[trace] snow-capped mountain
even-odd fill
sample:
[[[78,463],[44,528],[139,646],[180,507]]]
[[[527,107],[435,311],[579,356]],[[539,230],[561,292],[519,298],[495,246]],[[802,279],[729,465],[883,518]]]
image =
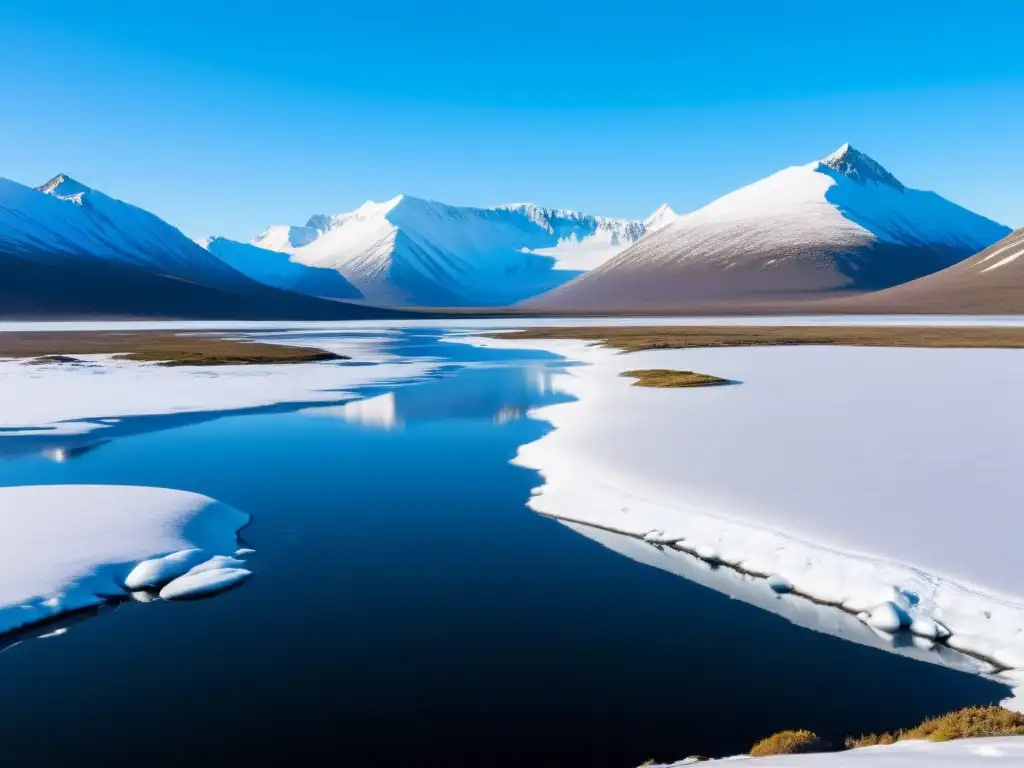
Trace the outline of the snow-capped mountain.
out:
[[[270,250],[220,237],[210,237],[196,242],[236,270],[263,284],[315,297],[356,300],[362,298],[362,294],[338,272],[332,269],[313,267],[293,261],[288,253]]]
[[[0,314],[26,316],[79,314],[196,317],[341,318],[374,314],[366,309],[280,290],[254,281],[184,235],[181,231],[145,210],[110,197],[61,173],[36,189],[0,177]]]
[[[785,169],[727,195],[687,215],[680,216],[595,269],[528,303],[537,307],[606,309],[669,308],[723,300],[780,301],[840,291],[882,289],[932,273],[963,260],[1009,233],[1009,229],[931,193],[907,188],[877,162],[847,144],[820,161]]]
[[[673,208],[666,203],[662,205],[653,213],[644,220],[643,224],[646,235],[659,230],[667,226],[679,216]]]
[[[103,260],[207,285],[237,287],[250,281],[197,245],[179,230],[145,210],[112,198],[61,173],[39,187],[31,188],[6,179],[0,179],[0,249],[12,254],[43,261],[57,257]]]
[[[597,266],[643,237],[647,230],[646,222],[601,217],[562,209],[550,209],[524,203],[488,208],[458,207],[402,195],[382,203],[369,201],[355,211],[336,215],[315,215],[303,226],[273,226],[251,241],[253,245],[290,254],[294,262],[337,270],[372,303],[392,305],[444,306],[503,305],[540,293]],[[668,213],[660,208],[654,223],[663,223]]]
[[[972,257],[941,271],[895,287],[833,304],[835,312],[854,311],[889,313],[955,313],[1018,314],[1024,310],[1024,228],[1021,228]]]

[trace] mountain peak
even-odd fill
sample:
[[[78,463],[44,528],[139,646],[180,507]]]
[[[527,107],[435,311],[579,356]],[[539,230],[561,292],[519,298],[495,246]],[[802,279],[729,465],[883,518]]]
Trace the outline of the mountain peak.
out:
[[[875,160],[851,146],[849,143],[845,143],[834,152],[821,160],[820,164],[848,177],[860,184],[865,184],[869,181],[890,186],[903,191],[904,185]]]
[[[40,192],[57,197],[64,200],[69,200],[81,204],[83,196],[91,190],[87,187],[65,174],[58,174],[42,185],[35,188]]]
[[[666,226],[679,216],[675,211],[668,203],[664,203],[656,209],[653,213],[643,220],[643,225],[646,233],[653,232]]]

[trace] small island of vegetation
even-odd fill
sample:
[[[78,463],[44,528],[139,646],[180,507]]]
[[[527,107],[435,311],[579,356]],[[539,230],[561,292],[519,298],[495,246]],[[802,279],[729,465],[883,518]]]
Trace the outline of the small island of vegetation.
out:
[[[696,372],[667,369],[643,369],[627,371],[619,374],[624,377],[635,378],[634,386],[638,386],[658,388],[682,388],[726,385],[736,383],[730,380]]]

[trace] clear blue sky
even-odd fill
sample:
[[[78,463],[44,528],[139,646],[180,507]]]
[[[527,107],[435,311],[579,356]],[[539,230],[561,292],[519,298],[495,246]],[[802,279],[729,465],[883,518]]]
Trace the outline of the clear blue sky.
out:
[[[362,2],[179,0],[173,2],[0,0],[0,175],[34,185],[59,172],[149,209],[193,235],[220,234],[245,240],[271,223],[302,223],[313,212],[337,212],[403,192],[456,204],[487,205],[523,200],[611,215],[643,216],[666,200],[682,212],[787,165],[810,162],[848,141],[877,159],[909,186],[930,189],[1009,225],[1024,225],[1024,54],[1016,40],[1024,25],[1024,2],[749,0],[590,2],[465,2],[461,0]]]

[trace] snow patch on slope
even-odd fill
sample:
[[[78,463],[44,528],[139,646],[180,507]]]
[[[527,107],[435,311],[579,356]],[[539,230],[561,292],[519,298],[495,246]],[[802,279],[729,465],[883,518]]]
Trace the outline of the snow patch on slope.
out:
[[[958,206],[932,193],[906,188],[874,160],[846,145],[820,162],[787,168],[724,196],[690,214],[678,217],[664,228],[663,234],[667,239],[696,231],[697,246],[681,254],[664,251],[654,255],[663,259],[710,260],[724,262],[753,250],[796,250],[815,241],[831,249],[855,248],[878,240],[898,245],[946,245],[975,253],[1006,235],[1009,229]],[[744,226],[757,226],[757,234],[743,241],[744,249],[728,248]]]

